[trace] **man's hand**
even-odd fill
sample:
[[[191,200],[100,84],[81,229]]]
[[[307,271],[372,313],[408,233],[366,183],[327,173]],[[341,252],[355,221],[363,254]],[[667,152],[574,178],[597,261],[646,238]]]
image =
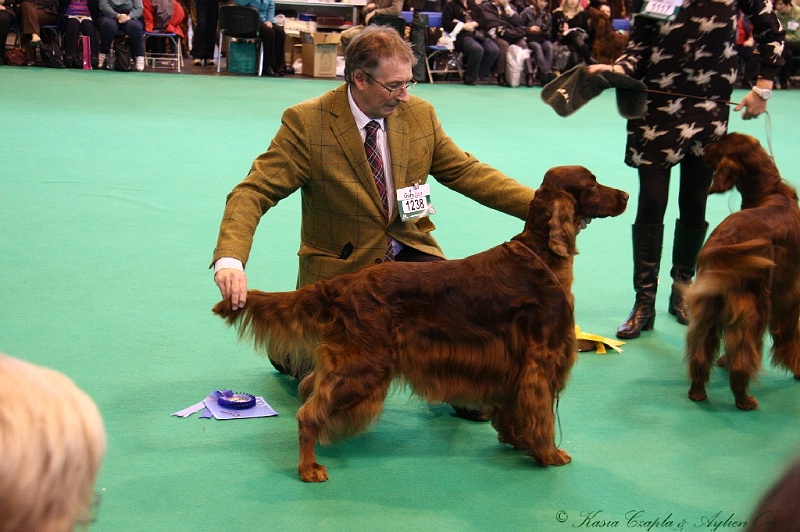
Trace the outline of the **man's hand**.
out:
[[[214,278],[215,282],[219,288],[224,301],[230,302],[231,308],[234,311],[241,309],[245,305],[247,294],[247,278],[245,272],[234,268],[223,268],[217,272]]]

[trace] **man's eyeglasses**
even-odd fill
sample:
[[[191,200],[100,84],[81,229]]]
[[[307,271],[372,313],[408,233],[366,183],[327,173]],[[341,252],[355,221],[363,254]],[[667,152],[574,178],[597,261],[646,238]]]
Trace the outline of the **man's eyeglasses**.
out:
[[[403,90],[409,91],[415,86],[417,82],[413,80],[412,81],[402,82],[394,84],[388,86],[382,83],[376,79],[370,74],[364,70],[364,74],[389,92],[390,96],[394,96]]]
[[[91,500],[89,509],[88,507],[82,516],[81,515],[76,523],[76,530],[88,530],[90,524],[94,523],[97,519],[105,490],[105,488],[99,491],[95,491]]]

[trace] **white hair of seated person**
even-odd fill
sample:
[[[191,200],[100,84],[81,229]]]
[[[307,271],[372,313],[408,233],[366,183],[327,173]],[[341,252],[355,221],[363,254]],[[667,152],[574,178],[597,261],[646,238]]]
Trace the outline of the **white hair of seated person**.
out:
[[[0,532],[21,531],[55,532],[70,531],[91,511],[95,480],[101,465],[106,446],[106,438],[102,418],[93,400],[62,373],[26,362],[0,353]]]

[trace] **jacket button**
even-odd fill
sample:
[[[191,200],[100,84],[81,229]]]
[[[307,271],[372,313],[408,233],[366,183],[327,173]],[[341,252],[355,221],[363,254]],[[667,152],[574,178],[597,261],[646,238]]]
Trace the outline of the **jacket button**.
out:
[[[380,264],[382,261],[382,259],[378,258],[376,259],[375,260],[375,264]]]

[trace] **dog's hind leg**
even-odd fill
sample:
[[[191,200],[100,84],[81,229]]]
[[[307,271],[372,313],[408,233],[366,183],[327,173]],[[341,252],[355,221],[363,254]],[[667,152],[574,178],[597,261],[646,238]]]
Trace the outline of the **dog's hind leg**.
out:
[[[775,302],[771,311],[770,324],[770,331],[773,339],[772,356],[772,361],[775,366],[783,368],[793,373],[795,379],[800,379],[800,289],[795,289],[786,294],[774,294]]]
[[[766,319],[757,312],[756,301],[749,298],[742,298],[740,305],[753,304],[752,312],[743,313],[749,318],[732,325],[726,329],[725,338],[725,350],[728,355],[728,366],[730,387],[734,395],[736,407],[742,410],[752,410],[758,407],[758,401],[749,394],[747,389],[751,378],[756,376],[761,367],[763,339],[766,328]]]
[[[504,407],[496,407],[492,413],[491,422],[498,434],[498,440],[500,443],[510,445],[518,450],[526,449],[525,444],[519,439],[519,427],[518,427],[516,411],[510,410]]]
[[[328,478],[327,469],[323,465],[316,463],[315,447],[319,438],[320,428],[327,416],[327,408],[323,400],[320,400],[318,395],[312,393],[298,411],[297,416],[299,435],[299,448],[300,454],[298,469],[301,479],[306,482],[325,482]],[[306,383],[312,377],[311,375],[302,381]]]
[[[685,357],[687,365],[689,379],[691,383],[688,396],[692,401],[703,401],[707,399],[706,386],[709,380],[712,366],[719,350],[720,342],[720,332],[715,318],[721,310],[721,299],[711,297],[695,302],[691,307],[692,318],[687,331]]]
[[[306,388],[312,383],[307,380],[313,378],[313,390],[297,414],[300,443],[300,458],[297,468],[303,481],[310,482],[322,482],[328,479],[326,467],[316,462],[315,447],[317,441],[324,444],[362,431],[381,411],[391,380],[391,373],[388,368],[376,368],[370,365],[368,357],[350,353],[344,354],[340,351],[336,355],[337,362],[334,366],[323,363],[301,384]]]
[[[689,378],[691,382],[688,397],[694,401],[703,401],[707,399],[706,385],[709,381],[712,365],[719,348],[719,336],[717,330],[703,331],[696,329],[688,332],[686,353]]]

